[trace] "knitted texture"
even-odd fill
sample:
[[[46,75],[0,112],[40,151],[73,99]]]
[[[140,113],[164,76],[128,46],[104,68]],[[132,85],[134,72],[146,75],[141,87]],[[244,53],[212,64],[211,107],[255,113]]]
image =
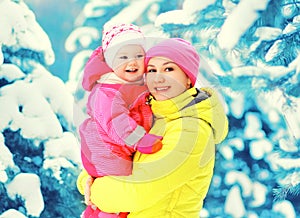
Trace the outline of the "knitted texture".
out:
[[[200,58],[196,50],[188,41],[178,38],[171,38],[162,41],[151,48],[147,51],[146,55],[146,59],[145,61],[147,66],[149,60],[153,57],[165,57],[175,62],[185,73],[190,79],[193,85],[195,85],[197,78],[198,72],[199,70]]]
[[[119,24],[121,25],[116,25],[109,28],[103,30],[102,41],[102,46],[105,59],[107,64],[111,67],[115,56],[118,51],[122,46],[132,44],[141,45],[144,49],[145,45],[145,41],[144,36],[139,27],[132,24]]]

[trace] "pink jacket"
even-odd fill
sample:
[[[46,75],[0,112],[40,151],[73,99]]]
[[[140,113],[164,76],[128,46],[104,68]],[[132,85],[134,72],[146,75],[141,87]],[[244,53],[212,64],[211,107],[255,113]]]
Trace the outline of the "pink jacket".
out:
[[[131,174],[132,166],[133,146],[150,130],[152,123],[152,114],[150,106],[146,104],[146,100],[148,93],[146,86],[113,84],[96,84],[92,90],[88,99],[87,108],[87,112],[90,117],[83,122],[79,128],[81,140],[81,149],[82,161],[85,168],[91,176],[96,177],[108,175],[127,175]]]

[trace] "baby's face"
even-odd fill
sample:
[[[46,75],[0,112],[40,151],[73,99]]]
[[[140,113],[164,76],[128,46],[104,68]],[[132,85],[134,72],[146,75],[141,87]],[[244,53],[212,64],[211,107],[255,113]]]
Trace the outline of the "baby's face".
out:
[[[134,82],[142,79],[144,72],[144,64],[145,52],[142,46],[133,44],[129,44],[131,45],[126,45],[119,49],[113,61],[113,67],[112,65],[113,70],[118,77],[129,82]]]

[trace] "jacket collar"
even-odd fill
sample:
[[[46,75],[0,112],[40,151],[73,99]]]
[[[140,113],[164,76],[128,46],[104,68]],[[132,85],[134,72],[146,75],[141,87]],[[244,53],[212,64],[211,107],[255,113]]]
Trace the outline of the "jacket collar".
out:
[[[174,97],[174,98],[162,101],[159,101],[155,100],[152,96],[151,103],[151,107],[153,112],[156,117],[161,117],[166,116],[166,115],[175,113],[180,111],[194,99],[194,97],[197,93],[197,92],[196,88],[193,87],[184,92],[178,96]]]

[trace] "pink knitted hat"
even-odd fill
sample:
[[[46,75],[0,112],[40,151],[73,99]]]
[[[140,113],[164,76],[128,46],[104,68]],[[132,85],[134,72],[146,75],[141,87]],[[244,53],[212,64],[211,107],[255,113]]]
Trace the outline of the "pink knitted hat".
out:
[[[144,49],[145,45],[145,41],[144,36],[141,31],[139,27],[132,24],[119,24],[103,30],[102,41],[102,45],[103,49],[104,57],[107,63],[110,67],[112,67],[112,63],[115,56],[118,51],[121,47],[121,46],[129,44],[136,44],[141,45]]]
[[[103,31],[102,45],[95,49],[84,67],[84,71],[82,83],[83,88],[88,91],[91,91],[97,80],[103,75],[109,72],[112,72],[112,63],[115,55],[122,45],[131,44],[140,44],[144,49],[145,40],[143,35],[140,29],[136,26],[132,24],[122,24],[113,26],[106,31]]]
[[[183,39],[179,38],[171,38],[162,41],[151,48],[146,52],[146,57],[145,62],[147,66],[149,60],[153,57],[165,57],[175,62],[186,74],[190,79],[193,85],[195,85],[197,78],[198,72],[199,70],[200,58],[195,48],[187,41]]]

